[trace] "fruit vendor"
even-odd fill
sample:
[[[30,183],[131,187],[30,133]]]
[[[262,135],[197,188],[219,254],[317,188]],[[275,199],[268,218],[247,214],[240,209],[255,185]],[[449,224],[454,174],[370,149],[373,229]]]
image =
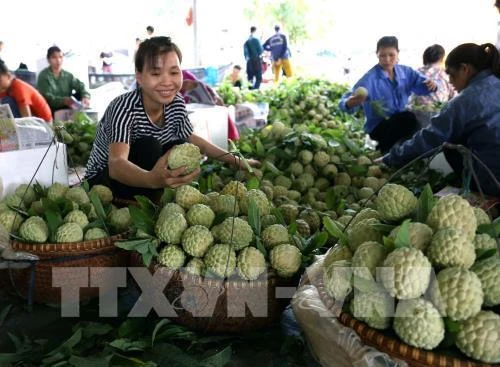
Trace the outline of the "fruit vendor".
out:
[[[58,110],[71,108],[75,99],[81,103],[83,107],[88,107],[90,102],[90,94],[86,89],[84,83],[77,78],[71,73],[62,68],[63,58],[63,54],[61,50],[58,46],[51,46],[47,52],[47,59],[50,66],[42,70],[38,76],[37,81],[37,88],[47,101],[53,113]]]
[[[427,95],[436,90],[438,85],[432,80],[427,78],[410,67],[398,64],[399,57],[398,39],[393,36],[384,36],[377,43],[376,52],[379,62],[364,75],[354,86],[352,91],[345,94],[339,102],[339,106],[342,111],[349,113],[355,113],[362,105],[366,118],[364,129],[372,139],[378,142],[377,148],[385,154],[397,141],[409,139],[418,129],[418,122],[414,113],[405,110],[409,97],[413,93],[420,95]]]
[[[180,92],[183,80],[181,69],[182,54],[178,47],[167,37],[153,37],[141,43],[135,57],[136,79],[139,87],[114,99],[107,108],[100,122],[91,154],[88,163],[85,177],[91,185],[106,183],[118,198],[129,199],[136,195],[145,195],[155,199],[165,186],[174,188],[192,182],[200,172],[199,168],[188,174],[184,174],[187,167],[167,169],[169,149],[175,145],[187,141],[198,146],[203,153],[220,161],[240,167],[241,163],[232,155],[193,133],[193,127],[189,119],[183,98]],[[250,165],[258,165],[259,161],[249,160]]]
[[[52,122],[52,113],[48,104],[41,94],[33,87],[29,84],[17,78],[9,70],[4,62],[0,60],[0,104],[5,103],[10,104],[14,117],[28,117],[32,116],[40,118],[48,122]]]
[[[499,52],[494,45],[489,43],[481,45],[466,43],[460,45],[451,51],[445,62],[446,70],[452,84],[459,94],[446,105],[437,116],[432,117],[430,126],[417,132],[413,137],[402,144],[391,149],[389,153],[382,158],[385,164],[398,167],[445,143],[460,144],[470,149],[480,161],[473,159],[473,167],[479,180],[480,188],[486,193],[500,198],[500,162],[499,158],[500,144],[500,59]],[[444,148],[444,153],[448,162],[455,172],[461,175],[463,168],[463,160],[461,155],[457,150]],[[472,189],[478,189],[476,183],[472,180]]]

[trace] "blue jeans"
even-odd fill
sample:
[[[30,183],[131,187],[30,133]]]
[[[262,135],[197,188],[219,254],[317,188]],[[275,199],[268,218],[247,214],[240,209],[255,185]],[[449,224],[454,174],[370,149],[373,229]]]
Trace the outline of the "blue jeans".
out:
[[[17,103],[12,97],[8,96],[5,97],[1,98],[0,99],[0,104],[8,104],[10,107],[14,118],[18,118],[21,117]]]

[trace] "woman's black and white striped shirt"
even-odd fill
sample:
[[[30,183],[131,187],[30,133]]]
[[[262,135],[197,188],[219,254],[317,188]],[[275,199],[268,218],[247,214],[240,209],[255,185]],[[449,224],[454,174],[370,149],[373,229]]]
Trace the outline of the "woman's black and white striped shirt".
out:
[[[166,105],[164,110],[165,122],[161,128],[151,122],[145,111],[140,89],[126,93],[114,99],[107,108],[98,126],[96,136],[86,170],[85,178],[90,179],[102,172],[108,166],[109,144],[121,142],[131,144],[139,138],[148,137],[153,137],[163,145],[171,141],[188,139],[194,128],[189,120],[183,97],[178,93],[171,104]]]

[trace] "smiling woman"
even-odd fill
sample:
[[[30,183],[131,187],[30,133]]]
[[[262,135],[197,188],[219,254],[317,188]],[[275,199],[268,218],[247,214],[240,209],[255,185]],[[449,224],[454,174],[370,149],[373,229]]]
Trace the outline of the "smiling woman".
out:
[[[226,163],[241,166],[233,156],[200,137],[193,134],[193,126],[189,120],[183,98],[179,92],[182,85],[181,61],[182,57],[180,49],[167,37],[153,37],[141,43],[135,57],[137,89],[116,98],[110,103],[99,125],[92,151],[87,165],[86,178],[91,185],[105,184],[112,189],[114,196],[123,199],[131,199],[136,195],[145,195],[154,200],[158,200],[165,187],[177,187],[191,182],[200,173],[199,168],[187,174],[185,166],[172,170],[168,169],[168,157],[170,149],[177,144],[188,142],[198,146],[202,153]],[[259,162],[249,161],[254,165]]]

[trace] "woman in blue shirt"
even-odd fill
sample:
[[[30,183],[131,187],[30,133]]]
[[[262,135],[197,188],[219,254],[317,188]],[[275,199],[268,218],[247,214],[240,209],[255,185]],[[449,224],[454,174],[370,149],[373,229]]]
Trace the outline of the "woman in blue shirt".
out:
[[[385,36],[378,41],[376,51],[379,62],[362,77],[353,87],[352,91],[345,94],[339,102],[340,109],[348,113],[353,113],[362,105],[366,118],[364,129],[372,139],[378,142],[377,148],[385,153],[397,142],[411,137],[418,128],[418,121],[413,113],[405,110],[409,96],[413,93],[420,95],[428,95],[437,88],[436,83],[409,67],[398,64],[399,51],[397,38],[392,36]],[[357,91],[360,86],[366,89],[367,93]]]
[[[451,83],[459,93],[456,97],[449,101],[439,114],[431,119],[431,124],[418,132],[409,140],[391,150],[383,159],[384,164],[398,167],[430,151],[446,142],[454,144],[460,144],[471,150],[493,174],[496,178],[492,178],[482,164],[475,160],[473,166],[481,188],[484,193],[500,197],[500,161],[499,157],[500,149],[500,57],[499,52],[492,43],[477,45],[473,43],[465,43],[452,50],[448,56],[445,63],[447,73]],[[457,151],[445,148],[444,152],[446,158],[456,173],[461,174],[463,169],[462,157]],[[473,181],[472,188],[477,190],[477,186]]]

